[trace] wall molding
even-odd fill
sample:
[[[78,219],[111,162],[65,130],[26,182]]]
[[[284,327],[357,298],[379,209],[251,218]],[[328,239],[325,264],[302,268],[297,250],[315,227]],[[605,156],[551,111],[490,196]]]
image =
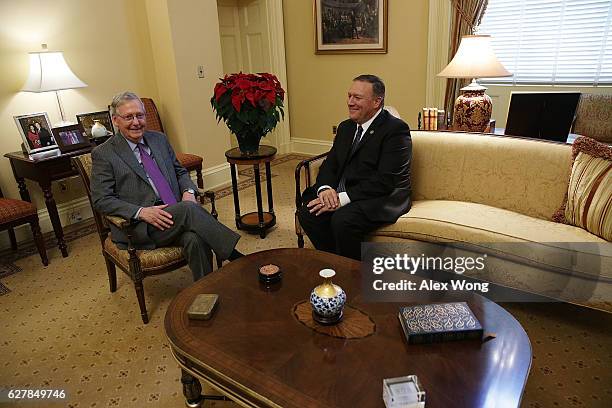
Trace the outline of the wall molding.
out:
[[[333,141],[327,141],[315,139],[299,138],[291,138],[291,152],[296,153],[314,155],[322,154],[329,151],[333,145]]]

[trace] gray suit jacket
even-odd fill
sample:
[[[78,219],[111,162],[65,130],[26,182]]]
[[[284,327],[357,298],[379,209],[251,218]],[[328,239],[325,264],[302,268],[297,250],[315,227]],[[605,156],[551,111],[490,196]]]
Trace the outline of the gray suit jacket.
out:
[[[92,150],[92,157],[91,194],[94,208],[102,214],[119,216],[129,221],[136,213],[140,207],[153,206],[158,198],[148,181],[145,170],[138,162],[123,135],[117,134],[106,142]],[[181,201],[182,191],[189,188],[197,190],[186,169],[180,165],[173,150],[164,134],[158,132],[146,131],[143,137],[160,169],[169,182],[177,201]],[[155,245],[148,235],[147,222],[137,222],[133,229],[132,241],[137,249],[154,249]],[[127,237],[122,231],[111,225],[111,237],[121,248],[125,248],[127,244]]]

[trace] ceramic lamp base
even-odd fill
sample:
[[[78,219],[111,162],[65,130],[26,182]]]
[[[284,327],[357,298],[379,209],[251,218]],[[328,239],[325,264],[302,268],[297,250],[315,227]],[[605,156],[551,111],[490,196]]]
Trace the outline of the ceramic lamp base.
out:
[[[454,104],[453,125],[453,130],[475,132],[484,132],[489,124],[492,112],[492,100],[485,92],[486,88],[479,86],[474,82],[461,90],[464,92],[458,97]]]
[[[343,311],[340,311],[340,313],[334,316],[329,317],[323,316],[317,313],[313,310],[312,313],[313,320],[322,325],[333,325],[338,323],[342,320],[343,316]]]

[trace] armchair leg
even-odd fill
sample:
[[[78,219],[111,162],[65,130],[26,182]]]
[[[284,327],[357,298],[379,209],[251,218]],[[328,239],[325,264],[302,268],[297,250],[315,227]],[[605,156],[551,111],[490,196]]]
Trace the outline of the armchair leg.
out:
[[[297,234],[298,238],[298,247],[300,248],[304,248],[304,239],[302,234]]]
[[[111,293],[116,291],[117,287],[116,268],[115,264],[110,260],[108,258],[104,257],[107,269],[108,274],[110,291]]]
[[[35,219],[30,222],[30,226],[32,231],[35,243],[43,264],[45,266],[47,266],[49,262],[47,257],[44,239],[41,232],[39,224],[38,219]],[[11,228],[9,231],[9,236],[11,237],[11,241],[15,239],[14,232]],[[16,249],[16,243],[15,246]]]
[[[12,250],[17,250],[17,243],[15,233],[13,228],[9,228],[8,231],[10,241]]]
[[[144,324],[148,324],[149,320],[147,312],[146,307],[144,296],[144,291],[143,287],[142,280],[138,281],[135,281],[134,283],[136,294],[138,301],[141,313],[142,320]]]
[[[222,267],[223,263],[223,260],[221,259],[216,255],[215,255],[217,267],[218,269]]]
[[[218,218],[218,214],[216,210],[215,201],[215,194],[213,191],[207,190],[209,191],[205,191],[204,195],[208,198],[209,198],[211,205],[211,215],[216,219]]]
[[[202,169],[200,168],[195,170],[196,174],[197,184],[198,188],[202,189],[204,188],[204,184],[202,174]]]

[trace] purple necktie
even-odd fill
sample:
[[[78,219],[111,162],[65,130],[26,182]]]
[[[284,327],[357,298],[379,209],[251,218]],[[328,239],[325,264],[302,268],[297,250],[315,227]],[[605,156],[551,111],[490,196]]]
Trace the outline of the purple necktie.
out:
[[[167,180],[161,172],[159,166],[147,152],[144,145],[141,143],[137,144],[141,157],[141,161],[145,170],[145,171],[155,186],[162,200],[166,204],[171,205],[177,203],[176,199]]]

